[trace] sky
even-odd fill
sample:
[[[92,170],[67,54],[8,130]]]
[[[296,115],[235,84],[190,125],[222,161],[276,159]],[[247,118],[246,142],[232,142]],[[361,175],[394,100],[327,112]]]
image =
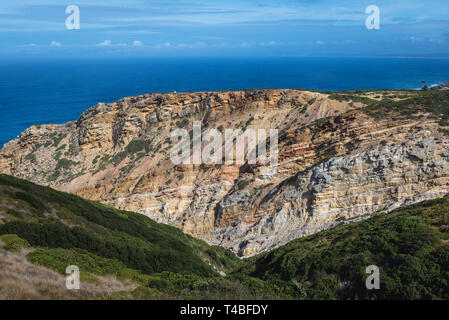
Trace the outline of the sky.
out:
[[[349,0],[345,1],[327,0],[239,0],[70,0],[0,0],[0,59],[16,58],[63,57],[95,57],[99,58],[139,56],[145,57],[198,56],[347,56],[449,57],[449,0],[387,0]],[[66,29],[66,7],[74,4],[80,9],[80,29],[70,30]],[[365,22],[369,15],[365,11],[368,5],[376,5],[380,11],[380,29],[367,29]]]

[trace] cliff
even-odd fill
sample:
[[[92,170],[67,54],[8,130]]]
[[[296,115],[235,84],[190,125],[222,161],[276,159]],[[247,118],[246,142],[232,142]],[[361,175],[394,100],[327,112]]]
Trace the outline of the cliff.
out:
[[[364,91],[337,93],[269,89],[221,92],[151,94],[125,98],[113,103],[101,103],[85,111],[78,120],[61,125],[36,125],[26,130],[16,139],[6,144],[0,153],[0,172],[12,175],[123,209],[141,213],[157,221],[173,225],[194,236],[230,249],[242,256],[250,256],[281,245],[290,240],[328,228],[344,221],[348,222],[363,219],[380,210],[388,211],[404,205],[449,194],[448,109],[449,94],[445,91]],[[279,169],[275,175],[264,175],[259,163],[255,165],[229,163],[222,165],[174,165],[169,157],[171,149],[170,134],[175,128],[184,128],[191,132],[193,121],[201,121],[203,128],[279,129]]]

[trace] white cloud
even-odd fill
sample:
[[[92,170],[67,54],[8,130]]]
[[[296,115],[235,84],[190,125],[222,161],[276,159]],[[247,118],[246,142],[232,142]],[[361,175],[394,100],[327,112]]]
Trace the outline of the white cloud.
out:
[[[164,48],[171,47],[171,43],[170,42],[166,42],[166,43],[154,46],[156,47],[154,48]]]
[[[272,41],[268,42],[262,42],[261,41],[260,46],[274,46],[281,45],[281,44],[275,41]]]
[[[111,46],[112,43],[111,40],[106,40],[102,42],[97,44],[97,46]]]
[[[326,41],[319,40],[315,41],[315,44],[320,45],[324,45],[331,44],[335,45],[348,44],[354,44],[358,42],[356,41],[351,40],[335,41]]]
[[[56,41],[51,41],[50,45],[56,47],[60,47],[61,45],[61,43]]]
[[[133,46],[143,46],[143,43],[142,42],[138,40],[134,40],[133,42]]]
[[[198,42],[194,43],[183,43],[175,44],[174,47],[179,48],[188,48],[192,49],[195,48],[203,48],[209,46],[206,43],[202,42]]]
[[[104,33],[111,34],[150,34],[160,34],[161,32],[154,31],[148,30],[106,30],[102,32]]]

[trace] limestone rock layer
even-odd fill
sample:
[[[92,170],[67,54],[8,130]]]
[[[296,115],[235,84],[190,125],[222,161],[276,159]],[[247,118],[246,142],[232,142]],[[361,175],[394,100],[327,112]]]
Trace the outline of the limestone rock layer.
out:
[[[293,239],[341,224],[362,219],[379,212],[387,212],[401,206],[446,195],[449,191],[449,137],[438,116],[418,111],[412,116],[391,112],[381,116],[365,111],[369,101],[380,103],[385,99],[396,101],[409,98],[413,93],[398,95],[395,91],[367,92],[342,99],[339,95],[297,90],[268,90],[151,94],[125,98],[113,103],[101,103],[85,111],[78,120],[60,125],[34,125],[4,146],[0,153],[0,172],[12,175],[123,209],[139,212],[157,221],[176,226],[186,232],[210,243],[224,246],[243,256],[250,256],[279,246]],[[214,128],[222,132],[227,129],[277,129],[279,133],[279,167],[274,175],[264,174],[269,164],[258,162],[254,164],[229,162],[222,164],[174,165],[169,156],[173,146],[169,135],[177,128],[183,128],[191,134],[193,121],[201,121],[203,131]]]

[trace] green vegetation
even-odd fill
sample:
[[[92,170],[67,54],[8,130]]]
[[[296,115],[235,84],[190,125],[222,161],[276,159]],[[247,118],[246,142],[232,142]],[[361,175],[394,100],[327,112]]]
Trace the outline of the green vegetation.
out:
[[[47,176],[47,180],[50,182],[54,181],[60,176],[60,172],[58,171],[56,171],[51,174]]]
[[[447,120],[449,117],[449,93],[445,91],[417,91],[417,93],[406,99],[397,101],[386,99],[373,103],[371,103],[364,109],[370,114],[378,118],[388,113],[395,112],[400,114],[401,116],[410,117],[420,112],[426,112],[440,116]]]
[[[121,163],[124,159],[128,157],[133,157],[137,153],[141,154],[137,157],[140,158],[144,156],[143,149],[147,153],[151,151],[151,141],[133,140],[125,147],[124,151],[119,152],[115,154],[112,158],[109,156],[103,157],[101,160],[102,164],[100,164],[100,168],[104,169],[106,163],[110,162],[115,166]]]
[[[335,93],[331,94],[328,98],[340,101],[344,101],[361,102],[366,106],[362,109],[370,115],[378,119],[385,117],[386,115],[395,113],[407,118],[415,117],[420,112],[430,113],[441,117],[446,123],[449,118],[449,92],[446,90],[407,90],[397,91],[405,94],[390,94],[395,91],[390,90],[386,96],[381,100],[377,100],[358,95],[365,92],[356,92],[358,91]]]
[[[66,136],[67,135],[62,133],[58,134],[55,132],[54,132],[49,136],[52,138],[53,142],[53,146],[56,147],[57,147],[62,140],[66,137]],[[58,149],[59,151],[59,148]]]
[[[59,159],[56,166],[56,170],[59,171],[61,169],[68,169],[72,166],[77,164],[77,162],[67,159]]]
[[[6,213],[8,213],[6,214],[19,219],[23,219],[23,217],[20,213],[13,209],[9,208],[8,208],[6,212]]]
[[[36,157],[34,153],[31,153],[29,154],[24,158],[34,164],[36,161]]]
[[[0,225],[0,234],[15,234],[26,240],[34,247],[73,249],[81,249],[103,258],[113,259],[129,268],[136,269],[148,274],[156,272],[170,271],[181,273],[189,273],[205,276],[211,276],[218,275],[214,268],[218,270],[226,270],[226,265],[232,265],[240,260],[233,255],[223,255],[220,248],[209,246],[205,243],[184,234],[177,228],[159,224],[140,214],[117,210],[95,202],[85,200],[73,195],[62,193],[49,188],[38,186],[29,182],[5,175],[0,175],[0,187],[1,193],[14,200],[21,209],[29,208],[30,211],[37,211],[48,214],[52,212],[58,213],[53,219],[40,217],[38,221],[34,218],[6,222]],[[225,261],[230,259],[234,261]]]
[[[64,155],[69,155],[69,154],[73,155],[74,154],[76,150],[76,146],[72,144],[70,144],[67,152],[64,153]]]
[[[100,155],[98,155],[92,160],[92,164],[96,164],[98,161],[100,157]]]
[[[127,146],[126,148],[125,148],[128,153],[136,153],[141,151],[144,150],[146,145],[144,141],[136,140],[132,140]]]
[[[61,151],[57,151],[54,155],[53,158],[57,161],[59,161],[62,153]]]
[[[246,180],[240,180],[237,185],[238,190],[242,190],[246,188],[250,183],[250,181]]]
[[[211,112],[210,108],[206,113],[203,119],[203,124],[206,126],[208,126],[208,122],[210,118]],[[188,119],[185,119],[182,121],[186,120]]]
[[[18,219],[4,219],[0,225],[0,238],[6,250],[15,251],[25,248],[32,250],[27,257],[30,262],[47,267],[63,274],[67,265],[79,265],[84,281],[97,281],[100,276],[113,275],[121,279],[130,279],[141,286],[129,294],[134,298],[219,299],[449,299],[449,198],[427,201],[396,210],[388,214],[378,214],[362,222],[350,224],[341,216],[338,227],[293,241],[279,248],[241,261],[230,251],[217,246],[210,246],[200,240],[193,238],[170,226],[159,224],[140,214],[119,210],[5,175],[0,175],[0,194],[9,207],[0,208],[0,212],[14,212]],[[365,290],[366,268],[369,264],[380,267],[380,290]],[[226,272],[227,276],[219,275],[217,270]]]
[[[310,126],[317,125],[317,126],[327,122],[333,117],[323,117],[325,118],[321,118],[316,120],[310,124]]]
[[[308,103],[308,105],[311,105],[315,103],[317,99],[318,98],[312,98]]]
[[[108,163],[109,163],[110,155],[103,155],[105,156],[101,157],[99,166],[95,172],[96,173],[105,169]],[[98,160],[98,158],[96,162],[94,158],[95,164]]]
[[[38,249],[28,254],[27,258],[30,262],[44,266],[64,274],[68,265],[77,265],[81,270],[101,275],[111,274],[112,275],[118,275],[120,271],[126,268],[126,266],[116,260],[99,257],[85,250],[77,249],[73,249],[69,250],[60,248],[54,249]]]
[[[177,121],[176,124],[176,126],[179,128],[186,128],[188,126],[189,122],[189,120],[185,118],[181,121]],[[203,121],[206,121],[207,120],[205,116],[205,120]]]
[[[56,151],[60,151],[66,148],[66,146],[68,145],[64,144],[62,145],[56,149]]]
[[[75,265],[81,269],[81,281],[98,282],[97,276],[113,275],[122,280],[127,279],[142,285],[147,284],[149,280],[149,276],[142,274],[136,270],[127,268],[124,264],[116,260],[104,258],[93,254],[88,251],[79,249],[65,249],[58,248],[54,249],[38,249],[31,252],[26,256],[29,262],[49,268],[65,275],[67,266]]]
[[[372,99],[362,96],[354,94],[349,93],[351,92],[346,92],[344,93],[334,93],[330,95],[329,94],[329,99],[340,101],[351,101],[352,103],[356,102],[360,102],[364,104],[369,105],[377,102],[376,100]]]
[[[22,249],[29,248],[30,244],[26,240],[21,238],[14,234],[2,234],[4,235],[0,235],[0,241],[4,243],[4,249],[8,251],[14,252],[18,251]]]
[[[159,298],[172,299],[237,299],[289,299],[294,292],[294,285],[285,286],[285,283],[280,286],[274,282],[264,281],[254,278],[242,276],[214,277],[205,278],[197,275],[166,272],[159,274],[155,274],[151,276],[146,287],[148,296],[144,292],[144,297],[152,298],[156,295]]]
[[[21,200],[27,203],[38,212],[43,213],[47,208],[37,197],[30,193],[29,193],[18,191],[19,192],[10,193],[10,197],[16,199]]]
[[[342,226],[291,242],[284,246],[265,254],[246,260],[246,265],[236,272],[268,281],[277,280],[297,285],[299,298],[310,299],[449,299],[449,198],[425,202],[396,210],[388,214],[380,214],[363,222]],[[369,264],[380,267],[380,290],[365,290],[366,268]]]

